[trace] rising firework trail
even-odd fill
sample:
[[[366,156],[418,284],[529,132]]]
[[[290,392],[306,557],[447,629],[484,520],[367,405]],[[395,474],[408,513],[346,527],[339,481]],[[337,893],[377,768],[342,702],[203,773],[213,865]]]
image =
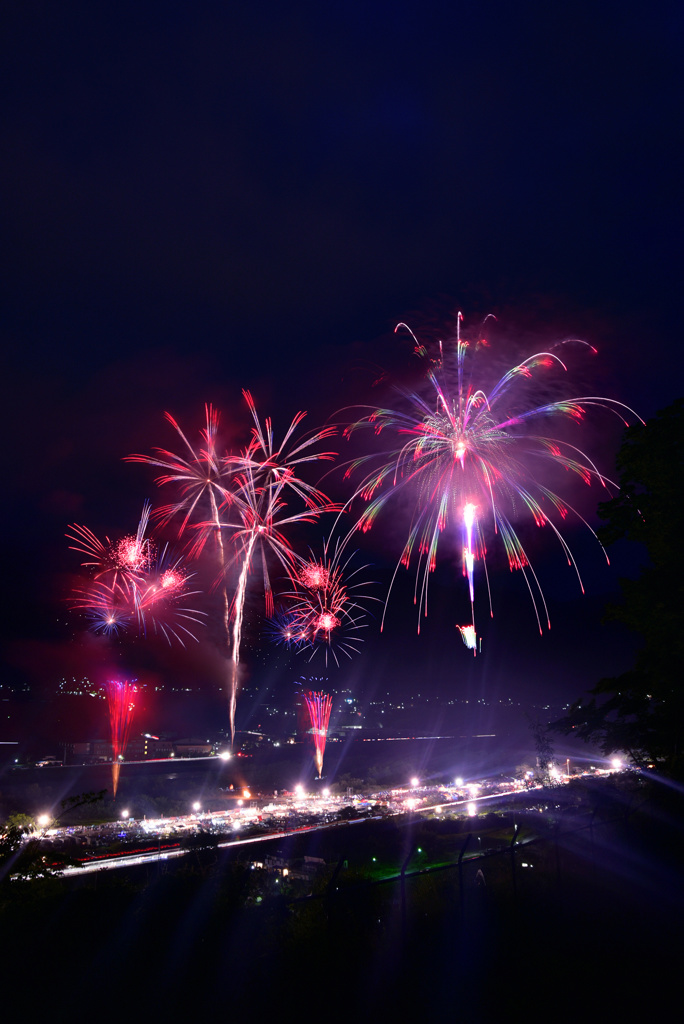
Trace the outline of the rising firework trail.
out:
[[[384,451],[353,460],[346,473],[361,469],[366,473],[355,493],[368,503],[354,527],[367,532],[388,503],[403,492],[415,503],[409,533],[392,580],[402,565],[408,568],[414,556],[417,564],[414,601],[418,608],[418,631],[422,614],[427,615],[429,574],[435,569],[441,535],[460,533],[463,574],[467,579],[472,618],[469,626],[460,628],[466,645],[475,652],[475,565],[480,562],[486,575],[485,532],[501,536],[511,570],[521,570],[530,593],[540,633],[543,620],[550,626],[547,608],[538,580],[513,523],[519,510],[527,511],[536,525],[550,527],[584,590],[578,569],[569,547],[551,516],[572,513],[591,530],[585,519],[544,483],[553,466],[569,471],[588,484],[596,482],[607,489],[611,484],[586,453],[569,441],[547,434],[548,421],[563,419],[580,423],[588,410],[599,408],[616,414],[626,424],[626,415],[640,419],[629,407],[611,399],[594,396],[538,402],[540,376],[568,370],[556,351],[538,352],[509,369],[490,391],[477,378],[482,337],[473,345],[460,336],[460,313],[453,348],[441,345],[434,359],[404,323],[396,328],[408,330],[415,343],[415,351],[426,366],[426,389],[420,392],[397,389],[403,401],[399,409],[378,408],[370,410],[346,429],[347,436],[363,426],[390,440]],[[574,344],[587,345],[573,340],[553,348]]]
[[[315,752],[315,761],[319,779],[322,775],[323,760],[332,705],[332,696],[321,692],[310,691],[304,694],[304,698],[311,725],[310,732],[314,740]]]
[[[113,794],[116,797],[121,766],[121,761],[125,753],[135,706],[134,696],[137,691],[134,682],[115,680],[108,680],[106,684],[106,692],[109,712],[112,744],[112,772]]]

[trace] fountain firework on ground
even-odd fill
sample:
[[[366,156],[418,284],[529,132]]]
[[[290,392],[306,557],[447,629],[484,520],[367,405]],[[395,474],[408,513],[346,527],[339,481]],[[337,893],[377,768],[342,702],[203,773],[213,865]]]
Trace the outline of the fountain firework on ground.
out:
[[[133,682],[115,680],[108,680],[106,684],[106,692],[109,712],[113,755],[112,764],[112,772],[113,794],[116,797],[122,759],[127,745],[130,728],[135,707],[134,696],[136,692],[136,688]]]
[[[461,630],[467,646],[476,652],[474,568],[479,561],[485,573],[491,615],[492,605],[485,561],[485,531],[502,536],[510,570],[521,570],[531,596],[540,633],[543,617],[550,626],[546,603],[536,575],[513,523],[518,508],[528,511],[536,525],[550,527],[583,588],[577,565],[566,541],[550,516],[572,513],[591,530],[583,517],[542,482],[545,469],[552,464],[578,475],[585,483],[597,482],[606,489],[611,483],[588,456],[571,442],[532,429],[534,425],[558,416],[579,423],[589,408],[600,408],[616,414],[626,423],[625,414],[640,418],[631,409],[615,400],[593,396],[540,402],[528,391],[541,371],[567,370],[556,351],[538,352],[509,369],[487,393],[475,377],[482,336],[473,346],[460,336],[460,313],[453,347],[440,345],[434,359],[404,323],[397,326],[408,330],[415,343],[415,352],[426,364],[427,393],[397,389],[403,400],[400,409],[374,408],[347,428],[347,436],[362,427],[370,427],[376,435],[391,438],[385,450],[353,460],[346,475],[364,467],[365,475],[355,493],[368,503],[354,528],[366,532],[395,495],[408,491],[415,502],[408,535],[392,579],[392,584],[401,565],[408,569],[415,551],[417,564],[414,600],[418,608],[418,631],[422,614],[427,614],[429,573],[435,570],[439,540],[445,530],[460,530],[463,575],[467,578],[472,622]],[[587,345],[574,339],[561,345]]]
[[[310,731],[314,741],[315,751],[315,761],[319,778],[321,778],[328,726],[332,707],[332,696],[321,692],[309,691],[304,694],[304,699],[307,709],[311,725]]]

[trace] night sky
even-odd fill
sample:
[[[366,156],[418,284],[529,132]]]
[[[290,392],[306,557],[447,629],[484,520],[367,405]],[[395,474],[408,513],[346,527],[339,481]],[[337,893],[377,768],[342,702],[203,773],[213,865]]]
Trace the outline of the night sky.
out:
[[[50,4],[24,0],[5,4],[2,16],[2,317],[5,498],[3,503],[4,679],[51,687],[67,671],[87,670],[89,656],[102,665],[102,647],[87,640],[64,600],[78,562],[63,535],[75,521],[109,535],[134,528],[144,499],[159,500],[149,470],[122,462],[124,456],[174,442],[162,414],[168,409],[196,436],[207,400],[222,410],[226,447],[244,445],[250,425],[240,389],[247,387],[279,433],[300,408],[316,428],[346,405],[377,401],[377,378],[408,380],[417,370],[409,344],[391,333],[401,319],[429,337],[448,332],[458,308],[472,327],[487,313],[497,314],[496,345],[504,363],[568,336],[584,338],[599,351],[580,371],[577,392],[621,399],[647,418],[681,395],[680,284],[682,279],[681,6],[674,3],[386,3]],[[592,539],[569,530],[586,580],[584,599],[551,536],[533,544],[552,614],[552,633],[539,638],[523,582],[495,557],[491,571],[496,612],[475,662],[456,633],[450,565],[437,569],[429,620],[417,638],[410,585],[393,596],[385,635],[372,622],[365,651],[330,677],[332,685],[388,692],[415,689],[554,700],[574,698],[599,678],[628,668],[635,643],[616,627],[600,625],[604,605],[640,554],[624,547],[609,571]],[[150,673],[184,672],[216,681],[217,657],[206,639],[185,662],[180,654],[118,646],[117,665],[142,658]],[[397,556],[397,524],[387,521],[362,548],[373,578],[385,580]],[[599,417],[588,424],[583,443],[609,475],[621,433]],[[287,689],[293,674],[258,652],[258,636],[251,634],[245,659],[250,679]],[[582,505],[595,523],[596,490]]]

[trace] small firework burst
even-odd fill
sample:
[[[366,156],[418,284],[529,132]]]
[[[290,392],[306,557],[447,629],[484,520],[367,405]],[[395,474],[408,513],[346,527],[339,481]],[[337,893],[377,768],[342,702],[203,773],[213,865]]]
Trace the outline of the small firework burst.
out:
[[[328,586],[330,578],[329,569],[320,562],[311,561],[304,563],[297,574],[297,577],[302,586],[310,590],[316,590]]]

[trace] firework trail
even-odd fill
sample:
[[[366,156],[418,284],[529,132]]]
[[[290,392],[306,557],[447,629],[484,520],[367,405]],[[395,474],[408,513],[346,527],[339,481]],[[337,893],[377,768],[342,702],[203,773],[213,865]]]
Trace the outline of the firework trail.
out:
[[[315,761],[319,779],[322,775],[323,760],[332,705],[332,696],[321,692],[310,691],[304,694],[304,699],[311,724],[311,733],[313,737],[315,748]]]
[[[239,663],[246,590],[254,556],[258,552],[261,556],[267,615],[272,616],[274,609],[267,554],[273,554],[290,577],[297,561],[284,532],[295,524],[316,522],[324,512],[339,511],[319,489],[306,483],[299,475],[302,465],[335,458],[334,452],[314,452],[311,448],[336,432],[334,427],[328,427],[295,440],[295,434],[306,414],[300,411],[294,418],[279,444],[275,444],[271,420],[267,418],[261,425],[251,393],[242,391],[253,419],[252,437],[244,452],[227,460],[234,478],[230,509],[234,520],[227,524],[231,529],[236,563],[240,567],[233,605],[232,661],[229,694],[229,713],[232,739],[234,740],[236,706],[239,687]],[[303,509],[292,511],[287,503],[294,498]]]
[[[109,711],[113,755],[112,768],[113,796],[116,797],[118,785],[121,763],[127,744],[135,705],[134,696],[137,691],[133,682],[115,680],[108,680],[105,687]]]
[[[374,408],[346,429],[347,436],[361,427],[371,427],[377,435],[391,435],[390,445],[384,452],[355,459],[348,467],[347,476],[360,467],[366,474],[355,493],[368,503],[354,529],[369,530],[386,505],[399,493],[409,490],[415,497],[415,506],[407,540],[394,573],[390,590],[401,564],[408,569],[415,552],[417,565],[414,601],[418,608],[418,632],[422,615],[427,615],[429,573],[435,570],[439,540],[444,531],[460,530],[463,574],[467,578],[472,617],[470,626],[461,631],[467,646],[476,652],[474,567],[479,560],[485,570],[485,527],[502,538],[510,569],[523,572],[541,633],[543,616],[550,627],[545,600],[537,578],[512,521],[518,509],[526,510],[538,526],[548,526],[557,538],[583,589],[580,574],[568,545],[550,517],[555,511],[563,520],[570,511],[591,530],[581,515],[543,483],[545,470],[554,465],[575,474],[588,484],[595,481],[607,488],[611,483],[579,447],[544,433],[545,420],[562,417],[580,423],[587,410],[597,407],[614,412],[624,423],[626,414],[639,418],[630,408],[609,398],[593,396],[536,403],[528,390],[542,371],[568,369],[555,352],[538,352],[510,369],[488,393],[475,381],[473,359],[483,338],[474,347],[461,337],[459,312],[454,354],[445,351],[440,341],[438,356],[433,360],[404,323],[397,326],[408,330],[415,343],[415,352],[427,365],[427,394],[398,390],[404,401],[403,409]]]
[[[364,565],[354,570],[350,568],[355,553],[343,560],[344,544],[337,543],[331,556],[327,542],[321,558],[300,562],[297,572],[291,575],[293,589],[284,595],[291,602],[286,611],[271,624],[270,632],[276,641],[311,650],[310,661],[318,651],[323,650],[327,666],[329,656],[339,665],[338,652],[350,657],[357,652],[362,639],[359,635],[360,630],[366,627],[366,602],[378,599],[369,595],[365,589],[370,585],[363,575],[368,566]]]

